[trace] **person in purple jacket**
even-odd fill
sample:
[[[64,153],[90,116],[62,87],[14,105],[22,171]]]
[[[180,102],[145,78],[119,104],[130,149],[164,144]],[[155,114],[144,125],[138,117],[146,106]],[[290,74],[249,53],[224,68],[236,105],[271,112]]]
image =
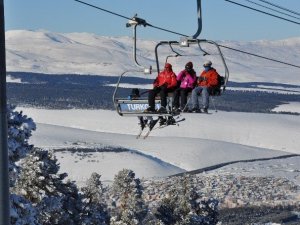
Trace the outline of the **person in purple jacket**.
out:
[[[186,107],[188,93],[192,91],[192,90],[195,86],[197,79],[195,70],[193,68],[193,62],[189,62],[185,65],[185,69],[180,72],[177,76],[177,80],[180,84],[179,88],[175,90],[174,94],[173,105],[173,111],[179,112],[184,111],[188,111],[188,107]]]

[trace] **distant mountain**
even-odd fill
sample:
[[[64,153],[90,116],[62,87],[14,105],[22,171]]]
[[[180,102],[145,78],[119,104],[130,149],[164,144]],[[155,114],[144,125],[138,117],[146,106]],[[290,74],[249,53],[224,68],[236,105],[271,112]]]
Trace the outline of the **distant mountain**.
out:
[[[137,70],[138,68],[135,64],[133,58],[133,41],[131,37],[106,37],[88,33],[56,33],[45,31],[12,30],[6,32],[6,47],[7,71],[11,71],[31,72],[57,74],[77,74],[110,75],[115,76],[127,70]],[[230,79],[234,81],[246,82],[269,82],[291,84],[300,84],[300,68],[293,67],[273,62],[234,51],[225,48],[221,48],[222,52],[225,57],[230,73]],[[260,55],[300,66],[300,37],[274,41],[255,41],[251,42],[227,41],[215,41],[219,44],[255,54]],[[200,47],[211,54],[203,58],[203,52],[200,51],[198,45],[194,45],[189,48],[174,47],[174,50],[184,56],[181,57],[171,57],[175,55],[171,50],[169,46],[162,46],[158,48],[160,63],[161,67],[167,58],[173,65],[174,71],[177,73],[182,69],[187,61],[193,61],[196,71],[200,72],[204,60],[209,59],[213,61],[213,66],[222,74],[224,71],[221,61],[213,45],[205,44]],[[158,41],[144,40],[137,40],[137,59],[138,63],[146,67],[150,65],[156,69],[155,54],[154,50]]]

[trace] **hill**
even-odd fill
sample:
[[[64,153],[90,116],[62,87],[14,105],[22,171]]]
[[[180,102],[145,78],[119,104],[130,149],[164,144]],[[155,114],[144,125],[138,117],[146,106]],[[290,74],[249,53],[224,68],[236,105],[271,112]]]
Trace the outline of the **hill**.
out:
[[[13,72],[28,72],[58,74],[79,74],[102,75],[110,75],[115,76],[127,70],[135,70],[138,68],[133,64],[132,55],[133,42],[131,37],[107,37],[86,33],[56,33],[45,31],[12,30],[6,32],[7,66],[7,70]],[[270,82],[288,84],[300,84],[299,68],[292,67],[236,52],[225,48],[222,48],[230,73],[230,80],[238,82]],[[258,41],[248,42],[226,41],[215,41],[222,45],[260,55],[293,64],[300,65],[300,37],[287,39],[274,41]],[[205,59],[209,59],[213,61],[215,67],[222,73],[223,69],[219,58],[216,54],[216,50],[210,45],[200,46],[212,55],[204,57],[198,46],[187,48],[176,48],[177,52],[186,56],[182,57],[170,57],[169,60],[174,66],[174,71],[179,72],[187,61],[192,60],[195,65],[196,71],[202,70],[202,64]],[[137,40],[137,59],[141,65],[147,66],[151,65],[156,69],[155,54],[154,50],[157,42],[149,40]],[[169,47],[161,47],[159,50],[159,59],[161,64],[165,61],[166,57],[174,54]]]

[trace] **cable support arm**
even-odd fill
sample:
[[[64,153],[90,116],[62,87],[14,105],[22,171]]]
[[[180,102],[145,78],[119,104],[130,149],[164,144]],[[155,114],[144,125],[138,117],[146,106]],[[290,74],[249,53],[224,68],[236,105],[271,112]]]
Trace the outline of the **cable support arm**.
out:
[[[146,20],[145,20],[141,18],[137,17],[137,13],[135,16],[130,19],[126,25],[126,27],[130,27],[133,26],[133,43],[134,41],[133,50],[133,56],[134,62],[137,67],[142,68],[144,69],[144,73],[152,74],[152,66],[149,66],[149,68],[146,68],[140,64],[137,60],[137,52],[136,54],[137,46],[137,26],[140,25],[146,26],[147,24]]]

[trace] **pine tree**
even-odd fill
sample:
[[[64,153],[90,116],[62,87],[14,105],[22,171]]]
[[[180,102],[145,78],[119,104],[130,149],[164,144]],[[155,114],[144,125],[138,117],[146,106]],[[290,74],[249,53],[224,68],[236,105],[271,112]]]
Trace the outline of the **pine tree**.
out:
[[[163,224],[169,225],[174,224],[178,221],[180,220],[180,215],[177,215],[175,212],[177,205],[177,195],[174,193],[173,195],[171,191],[169,192],[169,196],[162,199],[157,208],[154,214],[155,214],[156,217],[163,222]]]
[[[65,173],[59,174],[59,166],[57,160],[51,152],[40,150],[42,149],[33,149],[31,153],[26,158],[22,160],[20,165],[22,168],[19,178],[16,183],[15,187],[13,189],[16,194],[23,195],[27,200],[31,201],[38,210],[39,214],[39,222],[42,224],[76,224],[80,221],[81,207],[81,199],[76,186],[73,182],[63,180],[68,176]]]
[[[114,195],[118,198],[116,205],[115,215],[111,218],[111,224],[118,225],[124,224],[129,225],[138,225],[143,224],[142,222],[146,215],[148,210],[146,206],[142,197],[143,191],[142,193],[143,188],[142,188],[140,180],[137,178],[135,178],[135,174],[132,170],[124,169],[115,176],[113,186],[113,191]]]
[[[11,206],[10,213],[10,224],[13,225],[35,225],[39,224],[37,218],[37,213],[36,209],[32,206],[32,203],[23,197],[19,195],[11,194],[10,197],[10,208]]]
[[[29,118],[21,112],[15,111],[15,107],[8,106],[7,111],[7,117],[8,127],[7,131],[8,135],[8,139],[7,144],[8,144],[9,164],[9,168],[10,186],[13,186],[19,172],[19,168],[16,164],[20,159],[26,156],[31,150],[33,146],[28,143],[30,136],[31,138],[32,132],[36,129],[36,125],[31,118]]]
[[[8,105],[7,112],[7,119],[8,125],[7,129],[8,141],[7,139],[9,162],[9,173],[10,185],[11,189],[14,186],[20,170],[20,167],[16,164],[21,158],[25,157],[28,152],[32,149],[32,145],[28,145],[28,140],[32,133],[32,131],[36,129],[36,126],[32,119],[28,117],[21,112],[17,112],[14,107]],[[10,197],[10,216],[11,224],[26,225],[33,225],[38,224],[37,217],[37,212],[31,202],[26,199],[21,195],[11,194]]]
[[[105,191],[107,191],[103,186],[101,181],[100,178],[102,176],[96,173],[92,173],[91,177],[87,180],[86,185],[86,186],[81,189],[81,190],[83,194],[83,207],[82,224],[85,225],[104,225],[109,223],[109,217],[107,209],[107,205],[105,202]]]
[[[176,183],[178,185],[169,191],[168,195],[163,199],[157,208],[155,212],[155,216],[165,224],[170,225],[176,224],[177,225],[213,225],[217,224],[218,220],[217,218],[218,214],[217,209],[218,201],[214,199],[205,200],[201,200],[201,198],[193,184],[192,178],[189,176],[185,176],[179,178]]]

